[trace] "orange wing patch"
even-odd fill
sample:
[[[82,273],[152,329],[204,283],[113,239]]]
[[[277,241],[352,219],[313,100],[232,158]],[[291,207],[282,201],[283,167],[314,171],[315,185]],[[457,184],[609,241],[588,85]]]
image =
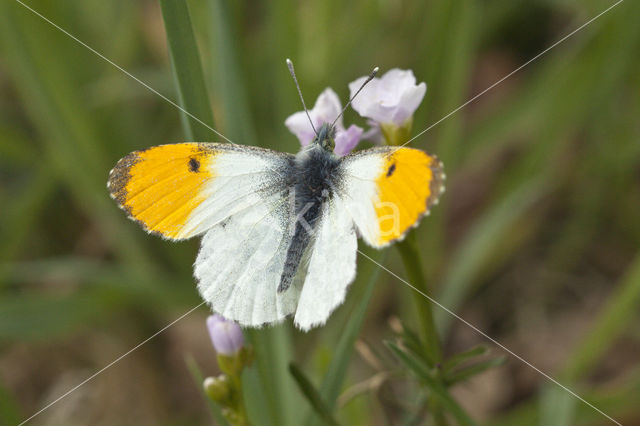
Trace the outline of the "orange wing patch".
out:
[[[444,175],[441,162],[435,157],[427,154],[420,150],[408,148],[400,148],[385,156],[383,169],[376,178],[379,199],[375,206],[376,213],[380,229],[378,244],[383,245],[402,237],[423,215],[427,213],[432,205],[437,202],[437,198],[444,189],[443,183]]]
[[[192,211],[203,201],[202,188],[205,183],[214,178],[211,165],[216,152],[203,144],[193,143],[180,143],[153,147],[146,150],[134,152],[121,159],[110,173],[108,187],[111,195],[125,211],[148,231],[158,233],[168,238],[176,239],[180,238],[180,231],[188,219]]]

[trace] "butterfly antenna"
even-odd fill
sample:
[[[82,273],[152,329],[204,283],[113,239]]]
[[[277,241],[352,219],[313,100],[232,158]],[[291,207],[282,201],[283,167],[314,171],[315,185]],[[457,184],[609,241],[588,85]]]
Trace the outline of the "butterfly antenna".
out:
[[[351,104],[352,102],[356,97],[362,90],[375,76],[379,70],[379,67],[375,67],[372,71],[367,78],[356,92],[349,100],[341,112],[336,118],[332,124],[331,127],[333,127],[341,116],[343,115],[346,110]]]
[[[287,66],[296,86],[299,96],[305,112],[308,118],[314,132],[318,137],[318,133],[312,121],[305,103],[303,97],[297,78],[295,73],[293,64],[291,60],[287,58],[286,61]]]

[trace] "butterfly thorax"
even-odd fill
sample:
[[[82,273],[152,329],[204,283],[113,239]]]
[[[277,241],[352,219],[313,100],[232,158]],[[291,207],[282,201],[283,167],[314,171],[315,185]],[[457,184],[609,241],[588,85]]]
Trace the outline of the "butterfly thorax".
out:
[[[325,203],[330,200],[336,188],[336,184],[339,180],[338,172],[340,161],[339,157],[333,153],[333,128],[325,124],[321,128],[317,136],[311,144],[301,150],[296,156],[294,167],[294,204],[293,213],[290,218],[293,237],[288,249],[286,261],[278,290],[282,292],[288,288],[297,272],[305,251],[314,238],[314,234]]]

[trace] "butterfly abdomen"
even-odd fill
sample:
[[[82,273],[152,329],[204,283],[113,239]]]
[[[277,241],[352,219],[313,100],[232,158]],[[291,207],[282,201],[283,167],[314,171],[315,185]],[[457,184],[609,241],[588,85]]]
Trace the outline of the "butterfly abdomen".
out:
[[[278,292],[284,292],[290,285],[297,272],[300,262],[307,247],[313,239],[318,220],[321,215],[323,204],[330,199],[335,189],[335,182],[339,181],[337,174],[338,172],[339,158],[332,153],[322,149],[317,143],[302,151],[296,158],[294,192],[291,196],[295,196],[294,211],[290,218],[292,222],[290,228],[293,232],[293,237],[289,246]]]

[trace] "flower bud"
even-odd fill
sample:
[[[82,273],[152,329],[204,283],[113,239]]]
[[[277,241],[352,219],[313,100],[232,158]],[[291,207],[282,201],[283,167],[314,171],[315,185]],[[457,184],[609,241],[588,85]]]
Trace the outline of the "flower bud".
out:
[[[215,314],[208,317],[207,320],[207,327],[215,350],[220,354],[227,356],[233,356],[239,352],[244,346],[244,339],[241,328],[238,324],[219,315]]]
[[[226,375],[223,374],[217,377],[207,377],[203,383],[203,387],[207,395],[215,402],[222,403],[228,400],[230,396],[230,386],[228,378]]]

